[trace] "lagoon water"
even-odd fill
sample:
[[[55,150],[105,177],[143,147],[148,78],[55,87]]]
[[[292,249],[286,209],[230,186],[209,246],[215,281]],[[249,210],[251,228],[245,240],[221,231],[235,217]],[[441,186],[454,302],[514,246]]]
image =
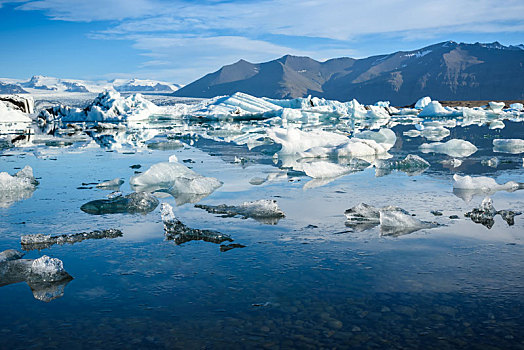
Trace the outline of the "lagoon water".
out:
[[[28,251],[25,258],[33,259],[45,255],[61,259],[73,280],[61,286],[49,303],[36,299],[27,283],[0,284],[0,321],[1,349],[162,348],[364,348],[434,348],[512,349],[524,347],[524,215],[516,216],[512,226],[496,215],[492,228],[474,222],[463,214],[479,206],[485,195],[453,191],[452,178],[454,174],[492,177],[500,184],[509,181],[524,182],[522,153],[493,153],[494,138],[523,138],[523,121],[504,121],[505,128],[492,130],[485,124],[454,127],[446,139],[457,138],[471,141],[479,150],[454,168],[442,162],[453,159],[445,154],[421,153],[417,147],[427,139],[403,135],[414,126],[408,122],[391,124],[398,141],[389,152],[396,160],[415,153],[432,164],[425,172],[411,173],[396,171],[387,174],[370,166],[334,179],[312,179],[300,171],[286,168],[286,160],[272,158],[279,146],[265,139],[250,148],[238,140],[246,135],[263,135],[265,128],[280,123],[274,120],[220,121],[188,119],[157,122],[108,131],[57,129],[44,136],[38,127],[34,136],[0,150],[0,170],[12,173],[30,164],[40,184],[22,200],[2,203],[0,210],[0,250],[21,249],[20,236],[40,233],[58,235],[114,228],[124,232],[121,238],[89,240]],[[199,174],[218,178],[224,185],[205,198],[195,199],[155,193],[161,202],[173,205],[176,217],[189,227],[216,230],[229,235],[239,247],[228,250],[213,242],[191,241],[178,245],[165,239],[159,208],[146,214],[116,214],[92,215],[79,210],[84,203],[106,197],[112,190],[99,189],[93,184],[119,177],[125,180],[120,190],[125,194],[132,193],[129,178],[159,162],[165,162],[172,155]],[[387,235],[378,225],[365,230],[346,225],[344,211],[362,202],[378,207],[395,205],[439,226],[406,234]],[[287,216],[270,222],[211,214],[194,206],[196,202],[207,205],[234,204],[261,199],[274,199]],[[496,208],[524,211],[524,190],[495,192],[491,197]],[[301,120],[298,127],[351,132],[360,125],[333,119]],[[499,160],[495,168],[486,162],[495,156]],[[374,121],[362,121],[362,126],[373,126]]]

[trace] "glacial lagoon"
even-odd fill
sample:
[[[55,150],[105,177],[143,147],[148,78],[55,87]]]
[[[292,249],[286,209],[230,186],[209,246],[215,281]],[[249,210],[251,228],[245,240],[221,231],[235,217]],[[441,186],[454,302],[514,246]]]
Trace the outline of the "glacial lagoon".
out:
[[[30,125],[31,132],[5,135],[0,150],[1,170],[13,175],[29,164],[39,185],[0,199],[0,252],[11,248],[25,253],[24,259],[37,259],[44,255],[59,259],[72,279],[38,284],[0,270],[0,286],[2,347],[11,349],[150,348],[377,348],[480,348],[507,349],[524,347],[524,214],[505,221],[501,213],[477,222],[464,215],[481,205],[488,196],[495,210],[524,211],[524,173],[522,148],[495,149],[493,139],[523,139],[524,132],[523,114],[516,113],[511,117],[468,120],[464,115],[394,115],[380,119],[375,115],[356,119],[327,114],[304,113],[291,119],[281,116],[222,118],[157,116],[152,120],[98,127],[95,123]],[[362,131],[392,130],[396,139],[385,157],[309,157],[278,154],[283,147],[267,132],[276,128],[313,133],[322,131],[350,137]],[[152,208],[127,212],[127,208],[102,213],[80,209],[88,202],[123,198],[138,189],[130,181],[159,163],[168,163],[175,163],[203,177],[217,179],[221,184],[208,193],[193,194],[160,186],[148,190],[159,202]],[[345,211],[363,202],[377,209],[395,205],[424,226],[387,228],[382,219],[369,222],[348,222]],[[162,204],[170,205],[177,220],[192,229],[219,232],[224,239],[168,239],[161,214]],[[243,203],[258,200],[275,201],[284,215],[271,218],[253,217],[249,211],[234,213]],[[517,183],[499,190],[486,188],[468,189],[454,188],[454,175],[493,178],[498,184]],[[424,143],[445,142],[453,139],[466,140],[477,148],[472,154],[442,153],[420,146]],[[22,235],[53,235],[56,243],[44,245],[21,245]],[[410,154],[429,162],[429,167],[398,166]],[[170,107],[181,101],[160,96],[147,97],[158,105]],[[88,101],[73,98],[62,103],[82,108]],[[96,186],[117,177],[125,181],[119,186]],[[40,109],[61,101],[35,101]],[[307,176],[326,172],[335,169],[333,176]]]

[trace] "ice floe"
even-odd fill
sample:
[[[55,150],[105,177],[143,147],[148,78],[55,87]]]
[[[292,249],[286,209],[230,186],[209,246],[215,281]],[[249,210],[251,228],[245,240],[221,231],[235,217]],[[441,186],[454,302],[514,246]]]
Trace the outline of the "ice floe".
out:
[[[219,214],[223,217],[233,217],[238,216],[245,219],[252,218],[260,222],[267,224],[277,224],[279,220],[285,217],[285,214],[279,207],[276,200],[259,200],[253,201],[244,202],[239,205],[229,205],[223,204],[214,206],[212,205],[208,205],[196,204],[195,207],[206,210],[208,213]]]
[[[124,180],[120,178],[115,178],[115,179],[102,182],[97,184],[96,186],[97,188],[114,190],[118,189],[124,182]]]
[[[374,163],[374,165],[377,170],[377,175],[380,176],[388,174],[392,171],[395,170],[403,171],[409,175],[414,175],[422,173],[426,169],[430,166],[430,163],[418,155],[408,154],[404,159],[400,160],[383,160],[377,159]]]
[[[125,196],[118,194],[107,199],[95,200],[89,202],[82,205],[80,209],[87,213],[97,215],[119,213],[148,213],[154,210],[158,206],[159,202],[157,198],[149,193],[145,192],[134,192]]]
[[[120,230],[114,229],[108,229],[106,230],[97,230],[90,232],[85,232],[73,234],[65,234],[56,236],[40,234],[25,235],[21,236],[21,241],[22,249],[28,251],[38,249],[44,249],[56,244],[62,245],[65,244],[74,244],[89,239],[117,238],[122,236],[123,234]]]
[[[28,165],[14,175],[11,175],[6,172],[0,172],[0,207],[6,208],[13,204],[14,202],[31,197],[39,182],[34,177],[32,168]]]
[[[423,153],[427,153],[431,152],[440,153],[446,154],[452,157],[462,158],[467,157],[471,155],[477,151],[477,147],[468,141],[463,140],[459,139],[452,139],[444,143],[440,142],[429,143],[425,143],[419,146],[419,148]]]
[[[161,203],[161,215],[164,226],[164,232],[166,240],[173,240],[177,245],[196,240],[200,240],[219,244],[226,241],[232,242],[234,240],[229,236],[221,233],[217,231],[196,229],[190,228],[177,219],[174,214],[173,209],[168,203]]]

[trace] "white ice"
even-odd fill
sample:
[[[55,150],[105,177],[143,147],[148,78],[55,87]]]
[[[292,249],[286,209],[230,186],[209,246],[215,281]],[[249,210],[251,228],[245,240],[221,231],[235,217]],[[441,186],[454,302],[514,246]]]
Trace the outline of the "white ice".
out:
[[[444,143],[439,142],[429,143],[425,143],[419,146],[420,152],[426,153],[433,152],[446,154],[450,156],[459,158],[463,157],[467,157],[471,155],[477,151],[477,147],[468,141],[463,140],[459,139],[452,139]]]
[[[518,154],[524,152],[524,139],[493,139],[493,151],[496,152],[505,153]]]
[[[428,96],[421,98],[416,102],[415,107],[417,109],[422,109],[424,108],[432,101],[430,97]]]

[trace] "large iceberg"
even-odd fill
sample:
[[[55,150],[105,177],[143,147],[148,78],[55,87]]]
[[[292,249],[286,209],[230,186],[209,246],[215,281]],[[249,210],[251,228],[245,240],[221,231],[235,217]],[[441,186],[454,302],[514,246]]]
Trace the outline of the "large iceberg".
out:
[[[14,175],[10,175],[6,172],[0,172],[0,207],[8,207],[17,201],[31,197],[31,196],[39,182],[34,177],[32,168],[28,165]]]
[[[239,216],[244,219],[251,218],[266,224],[277,224],[280,219],[285,217],[284,212],[279,207],[276,200],[259,200],[255,201],[248,201],[236,206],[223,204],[215,206],[209,205],[196,204],[195,207],[206,210],[208,213],[219,214],[223,217],[232,217]]]
[[[477,147],[468,141],[463,140],[459,139],[452,139],[444,143],[440,142],[429,143],[425,143],[419,146],[419,148],[423,153],[427,153],[431,152],[440,153],[446,154],[450,156],[459,158],[463,157],[467,157],[471,155],[477,151]]]
[[[159,113],[160,109],[153,103],[147,100],[140,94],[136,94],[125,98],[115,91],[106,91],[99,94],[93,101],[93,102],[83,109],[65,106],[61,105],[42,110],[38,116],[39,120],[44,123],[56,121],[67,122],[121,122],[146,120],[153,114]]]
[[[148,170],[143,173],[131,177],[130,182],[131,186],[136,190],[147,191],[164,191],[170,193],[176,198],[186,195],[196,195],[195,199],[198,200],[210,194],[222,185],[222,182],[215,178],[203,176],[190,169],[182,164],[178,163],[175,158],[170,158],[170,162],[163,162],[152,165]]]
[[[148,213],[154,210],[158,206],[159,202],[157,198],[146,192],[135,192],[125,196],[120,194],[111,196],[111,198],[91,201],[82,205],[80,209],[85,212],[90,214],[97,215],[120,213]]]
[[[219,244],[226,241],[232,242],[233,241],[230,236],[221,233],[217,231],[196,229],[190,228],[177,219],[174,214],[173,209],[168,203],[162,203],[161,208],[161,215],[164,226],[164,233],[167,240],[173,240],[178,245],[191,241],[198,240]]]
[[[19,110],[13,108],[7,105],[4,101],[0,101],[0,123],[31,123],[32,119],[25,113]]]
[[[282,108],[274,104],[261,98],[258,98],[241,92],[237,92],[232,95],[217,97],[209,100],[207,105],[197,110],[190,111],[192,116],[201,117],[233,117],[237,118],[247,116],[261,116],[265,113],[273,112]]]

